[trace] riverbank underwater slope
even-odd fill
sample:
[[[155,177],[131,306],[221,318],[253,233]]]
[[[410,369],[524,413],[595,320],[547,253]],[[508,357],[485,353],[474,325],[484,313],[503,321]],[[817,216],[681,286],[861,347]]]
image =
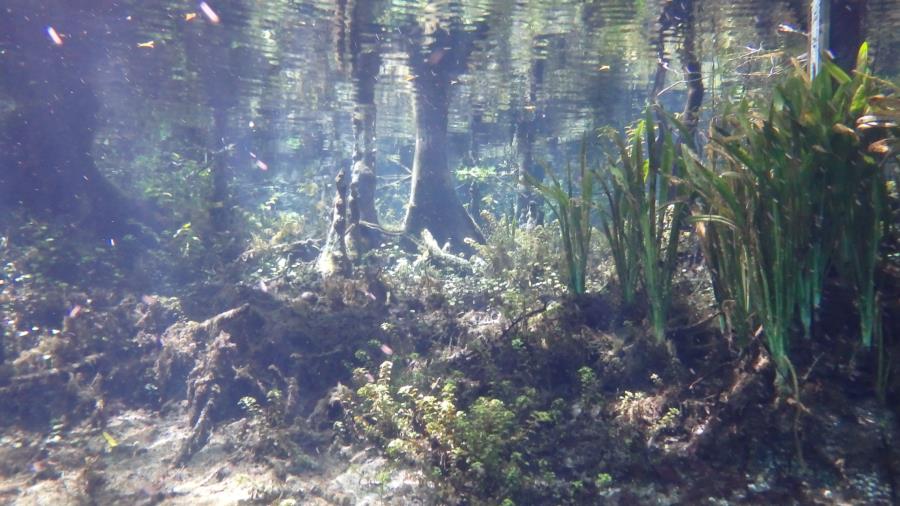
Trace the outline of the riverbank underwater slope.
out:
[[[301,16],[333,58],[317,64],[350,77],[334,96],[311,80],[299,91],[277,78],[280,32],[273,20],[238,2],[166,7],[169,30],[139,19],[147,5],[76,6],[84,31],[56,29],[42,21],[0,22],[0,302],[0,503],[22,505],[367,505],[900,504],[900,101],[898,83],[875,63],[890,51],[861,41],[822,59],[814,76],[797,46],[744,48],[717,71],[704,58],[700,4],[674,1],[628,15],[657,27],[651,92],[621,125],[600,128],[560,104],[553,58],[613,21],[587,4],[578,11],[576,35],[548,34],[536,1],[531,17],[529,80],[517,117],[485,108],[471,132],[453,134],[463,100],[478,101],[467,79],[496,77],[490,63],[507,48],[493,40],[525,29],[518,10],[501,3],[486,12],[349,2],[292,9],[273,1],[279,17]],[[149,111],[143,119],[109,116],[108,82],[65,72],[86,64],[92,29],[105,18],[107,35],[135,23],[149,32],[109,51],[159,51],[153,58],[201,62],[176,80],[203,90],[209,102],[189,111]],[[276,139],[262,134],[278,100],[297,91],[309,108],[333,102],[335,139]],[[386,87],[405,83],[409,137],[397,136],[395,153],[376,149],[376,107],[391,103]],[[228,68],[250,59],[269,71],[265,97],[240,97],[247,84]],[[322,175],[278,172],[287,148],[293,164],[315,151]],[[243,36],[266,30],[263,62]],[[590,61],[592,79],[606,79],[611,69]],[[177,118],[197,113],[207,124],[195,127]],[[778,33],[807,38],[802,28],[785,25]],[[685,80],[668,84],[677,59]],[[10,15],[21,20],[28,8],[14,3]],[[32,56],[19,41],[41,41]]]

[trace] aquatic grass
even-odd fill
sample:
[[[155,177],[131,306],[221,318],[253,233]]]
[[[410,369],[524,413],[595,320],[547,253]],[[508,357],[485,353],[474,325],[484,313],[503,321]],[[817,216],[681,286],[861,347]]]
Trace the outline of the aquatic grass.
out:
[[[634,282],[639,273],[649,303],[651,325],[654,336],[658,342],[664,342],[672,279],[676,265],[678,238],[686,217],[686,202],[681,187],[672,177],[674,168],[682,163],[681,157],[676,157],[676,149],[669,128],[655,128],[653,107],[648,107],[643,120],[639,121],[626,140],[617,134],[612,137],[619,150],[619,158],[610,160],[609,182],[604,181],[604,190],[609,206],[604,212],[603,230],[611,247],[625,302],[633,297]]]
[[[640,261],[637,253],[640,249],[642,240],[640,225],[635,218],[640,212],[634,208],[635,202],[629,197],[630,193],[629,188],[634,177],[638,175],[638,171],[625,172],[615,168],[616,160],[610,160],[610,175],[616,182],[610,181],[602,177],[598,178],[606,201],[606,206],[600,206],[601,216],[601,230],[609,244],[621,296],[625,306],[631,306],[634,302],[637,289],[640,279]],[[619,149],[622,165],[628,167],[633,166],[625,141],[617,134],[613,132],[612,136]]]
[[[591,211],[594,188],[594,173],[587,168],[586,141],[583,140],[580,155],[579,180],[578,178],[579,192],[575,194],[572,164],[567,164],[565,187],[551,170],[546,172],[551,180],[549,184],[544,184],[525,173],[525,182],[539,192],[550,207],[559,224],[565,261],[567,286],[574,295],[583,295],[586,291],[586,279],[592,229],[591,220]]]
[[[833,266],[844,280],[854,287],[859,314],[862,345],[870,347],[879,312],[875,276],[880,241],[886,226],[886,183],[884,170],[869,153],[860,133],[848,125],[857,125],[859,117],[871,112],[875,89],[865,72],[866,45],[860,49],[858,70],[852,78],[831,62],[823,62],[823,72],[810,81],[798,64],[793,75],[779,85],[764,114],[745,101],[723,118],[724,124],[711,137],[711,164],[705,166],[687,150],[683,150],[687,179],[700,197],[701,211],[690,219],[707,224],[704,247],[719,305],[730,307],[743,332],[760,325],[782,381],[793,375],[788,355],[793,324],[799,323],[808,339],[821,301],[825,274]]]

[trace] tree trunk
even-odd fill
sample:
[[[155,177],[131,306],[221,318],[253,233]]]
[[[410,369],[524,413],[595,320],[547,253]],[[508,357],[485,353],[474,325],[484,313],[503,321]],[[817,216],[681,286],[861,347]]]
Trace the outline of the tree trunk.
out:
[[[543,200],[526,181],[527,176],[541,182],[545,176],[543,168],[534,162],[533,149],[538,115],[536,102],[538,87],[543,83],[544,67],[544,59],[535,52],[531,66],[531,72],[527,102],[521,110],[515,129],[515,140],[518,181],[518,193],[516,203],[516,212],[519,223],[543,224],[543,215],[541,211]],[[535,41],[535,48],[539,41]]]
[[[865,17],[867,4],[866,0],[831,0],[830,11],[831,17],[830,22],[829,47],[834,57],[834,61],[845,70],[849,72],[855,67],[857,53],[864,39],[864,30],[863,21]]]
[[[696,55],[695,40],[695,21],[693,0],[669,0],[663,6],[663,10],[658,21],[658,33],[656,42],[658,62],[650,95],[650,101],[658,103],[660,95],[663,91],[670,62],[665,50],[665,38],[667,33],[681,34],[682,40],[681,45],[678,51],[687,85],[687,93],[682,117],[682,121],[689,133],[689,139],[679,138],[679,142],[687,144],[691,149],[696,150],[696,132],[699,120],[699,111],[705,94],[701,70],[701,65]],[[661,130],[666,127],[667,123],[664,118],[657,115]]]
[[[335,44],[339,61],[352,80],[354,104],[352,123],[354,139],[350,181],[346,197],[346,204],[348,221],[345,234],[346,249],[350,256],[357,258],[377,245],[380,238],[375,200],[377,181],[375,158],[376,112],[375,99],[375,86],[381,62],[378,46],[378,26],[374,23],[375,15],[373,2],[361,0],[339,0],[336,5],[336,18],[334,24]]]
[[[376,25],[371,21],[374,17],[374,2],[363,0],[355,0],[353,4],[350,32],[351,74],[354,84],[355,103],[353,121],[354,136],[355,140],[351,187],[355,186],[357,194],[356,202],[361,220],[374,224],[379,224],[375,205],[376,177],[375,154],[375,131],[376,123],[375,86],[381,62],[378,46]]]
[[[448,142],[447,131],[448,126],[449,90],[452,78],[465,70],[467,57],[471,50],[471,44],[466,44],[460,32],[438,28],[428,37],[431,41],[428,45],[410,48],[409,53],[410,66],[415,74],[415,97],[414,104],[416,135],[411,194],[404,222],[404,232],[418,236],[426,228],[440,244],[449,243],[452,249],[459,251],[470,251],[464,240],[469,238],[478,242],[484,242],[484,236],[459,199],[447,159]]]
[[[404,224],[405,232],[417,235],[427,228],[439,244],[450,243],[452,249],[465,251],[469,249],[464,240],[470,238],[479,242],[485,241],[483,235],[463,206],[457,194],[447,159],[448,140],[447,136],[450,76],[436,65],[435,69],[417,74],[415,82],[415,109],[416,140],[413,167],[411,196]]]
[[[232,209],[233,203],[230,188],[231,170],[229,166],[229,152],[221,143],[228,138],[227,123],[228,116],[226,106],[213,106],[213,122],[214,140],[211,148],[213,152],[212,179],[212,191],[209,198],[209,213],[212,229],[219,234],[228,233],[232,228]]]
[[[335,196],[332,207],[332,220],[325,244],[321,251],[317,260],[317,269],[322,276],[343,275],[348,275],[351,270],[345,239],[345,235],[347,231],[347,198],[348,188],[344,170],[340,170],[335,180]]]
[[[696,38],[695,29],[695,17],[693,13],[693,0],[686,0],[685,5],[685,19],[682,26],[683,40],[680,53],[682,66],[687,84],[687,93],[682,120],[689,133],[689,138],[681,140],[695,152],[697,147],[696,134],[699,121],[699,111],[703,101],[705,91],[702,79],[701,64],[696,55],[695,42]]]
[[[196,70],[206,104],[212,116],[212,126],[207,148],[212,154],[212,186],[207,203],[210,227],[215,234],[203,237],[211,247],[215,241],[227,240],[222,244],[227,246],[221,253],[225,258],[238,250],[236,243],[228,244],[227,239],[236,239],[241,232],[235,225],[236,217],[235,213],[236,205],[233,184],[235,173],[233,164],[238,161],[237,156],[245,157],[250,155],[243,150],[239,153],[230,147],[241,134],[234,124],[230,123],[233,113],[240,104],[240,68],[235,61],[237,53],[233,42],[240,39],[245,21],[244,9],[240,0],[231,0],[227,2],[218,2],[217,6],[221,21],[216,24],[204,23],[200,29],[186,32],[185,50],[190,66]]]
[[[53,45],[47,36],[45,19],[12,9],[0,16],[0,47],[9,48],[0,62],[0,88],[13,100],[14,108],[0,123],[0,138],[4,145],[0,158],[0,206],[21,209],[30,215],[71,224],[105,237],[117,238],[127,234],[140,234],[140,229],[131,220],[159,229],[162,215],[147,203],[130,198],[109,182],[97,168],[92,155],[97,116],[100,103],[92,85],[85,77],[90,71],[96,44],[88,43],[79,33],[94,33],[93,26],[72,27],[72,34],[59,45]]]

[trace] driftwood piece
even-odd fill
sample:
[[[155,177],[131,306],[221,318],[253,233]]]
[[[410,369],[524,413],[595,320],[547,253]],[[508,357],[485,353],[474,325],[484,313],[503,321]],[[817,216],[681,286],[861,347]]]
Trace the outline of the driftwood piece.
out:
[[[454,254],[441,247],[428,229],[424,229],[421,234],[421,241],[414,241],[420,250],[420,256],[417,262],[426,261],[432,261],[438,264],[445,264],[462,270],[467,272],[471,272],[472,266],[468,260],[463,257]]]

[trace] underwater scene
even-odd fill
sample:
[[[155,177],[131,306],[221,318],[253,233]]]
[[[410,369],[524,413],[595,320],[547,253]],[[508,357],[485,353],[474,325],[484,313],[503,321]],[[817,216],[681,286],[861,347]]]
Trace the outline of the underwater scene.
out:
[[[0,0],[0,505],[370,505],[899,505],[900,491],[900,0]]]

